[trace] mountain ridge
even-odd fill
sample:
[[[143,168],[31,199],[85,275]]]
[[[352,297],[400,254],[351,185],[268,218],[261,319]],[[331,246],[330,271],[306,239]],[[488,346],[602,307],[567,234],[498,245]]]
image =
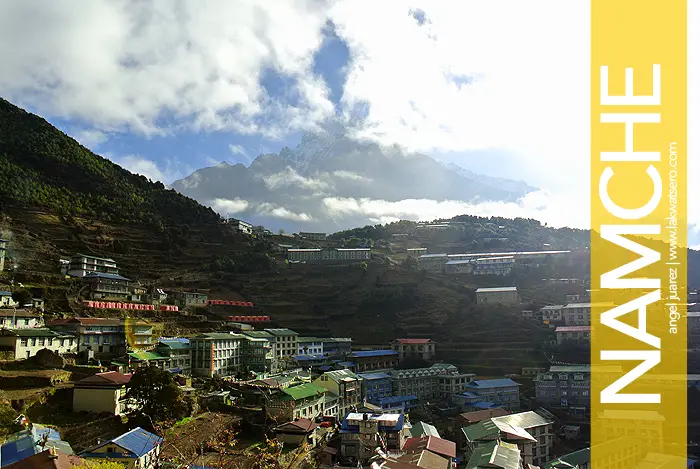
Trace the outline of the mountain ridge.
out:
[[[200,168],[190,175],[171,184],[172,188],[213,208],[222,214],[248,219],[254,223],[274,226],[280,224],[279,217],[273,216],[272,212],[285,215],[287,224],[291,223],[293,229],[332,231],[365,224],[371,221],[369,216],[332,213],[328,203],[328,199],[381,201],[390,203],[418,199],[441,201],[450,200],[471,203],[490,201],[499,202],[513,202],[538,189],[523,182],[480,175],[456,165],[442,163],[427,155],[405,151],[398,146],[384,147],[372,142],[351,139],[348,129],[337,128],[329,132],[304,134],[299,144],[293,148],[286,146],[277,153],[265,153],[258,156],[247,167],[241,164]],[[233,206],[237,211],[226,211]],[[237,204],[226,204],[234,200]]]

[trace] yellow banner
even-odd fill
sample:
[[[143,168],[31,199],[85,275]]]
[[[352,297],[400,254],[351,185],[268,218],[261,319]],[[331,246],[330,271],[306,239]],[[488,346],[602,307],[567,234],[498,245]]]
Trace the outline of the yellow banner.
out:
[[[687,0],[591,0],[591,266],[592,310],[591,469],[651,467],[679,469],[686,468],[687,440],[686,254],[687,238],[687,153],[686,124]],[[621,366],[621,373],[596,373],[597,366]],[[614,302],[614,306],[595,307],[595,303]]]

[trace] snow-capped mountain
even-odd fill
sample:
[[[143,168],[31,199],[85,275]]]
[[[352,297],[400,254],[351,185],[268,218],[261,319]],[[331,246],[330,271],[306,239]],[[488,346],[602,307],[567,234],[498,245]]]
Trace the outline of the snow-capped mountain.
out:
[[[295,148],[284,147],[279,154],[261,154],[247,167],[241,164],[231,165],[223,162],[213,167],[199,169],[189,176],[173,183],[171,187],[228,216],[234,216],[273,228],[336,231],[344,228],[396,218],[410,218],[410,204],[449,201],[472,203],[488,201],[513,202],[536,189],[520,181],[483,176],[453,164],[443,164],[425,155],[405,152],[398,147],[385,148],[374,143],[357,141],[342,126],[334,126],[321,133],[306,134]]]

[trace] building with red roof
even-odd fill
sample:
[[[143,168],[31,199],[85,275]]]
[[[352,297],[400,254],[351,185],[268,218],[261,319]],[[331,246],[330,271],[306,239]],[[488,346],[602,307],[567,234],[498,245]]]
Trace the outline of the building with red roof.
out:
[[[77,382],[74,387],[73,398],[73,412],[107,413],[114,415],[120,415],[129,409],[128,400],[126,396],[128,386],[132,376],[131,374],[122,374],[115,371],[99,373],[83,379]]]
[[[399,354],[399,360],[402,361],[408,358],[420,358],[426,361],[432,361],[435,357],[435,343],[429,338],[400,338],[394,340],[392,343],[392,349]]]

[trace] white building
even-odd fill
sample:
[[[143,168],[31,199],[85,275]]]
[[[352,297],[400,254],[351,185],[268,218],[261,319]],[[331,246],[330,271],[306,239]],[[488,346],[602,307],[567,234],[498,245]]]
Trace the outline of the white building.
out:
[[[324,339],[313,337],[297,337],[298,349],[298,355],[324,355],[324,349],[323,345]]]
[[[481,305],[490,304],[510,305],[519,303],[519,296],[517,287],[495,287],[493,288],[480,288],[476,290],[476,295],[477,303]]]
[[[233,229],[247,235],[253,235],[253,225],[245,221],[233,218],[228,218],[227,222]]]
[[[208,377],[219,376],[223,377],[235,375],[239,371],[241,363],[241,357],[242,341],[246,339],[240,334],[228,333],[205,333],[190,339],[190,345],[192,356],[192,372],[193,376],[203,376]]]
[[[500,256],[498,257],[487,257],[476,259],[474,262],[473,275],[499,275],[504,276],[510,274],[515,263],[515,256]]]
[[[298,354],[299,347],[298,342],[298,333],[286,328],[274,328],[272,329],[265,329],[264,331],[272,335],[274,339],[271,343],[274,356],[278,359],[285,357],[290,357]]]
[[[4,310],[0,310],[0,328],[15,329],[29,329],[43,326],[44,322],[41,316],[35,313],[22,309],[8,309]]]
[[[62,354],[73,353],[77,353],[77,338],[73,335],[57,333],[47,329],[36,328],[34,329],[22,329],[12,330],[6,329],[0,330],[0,346],[7,351],[12,352],[14,360],[28,359],[36,355],[40,350],[45,349]]]
[[[119,275],[119,270],[115,261],[110,258],[103,258],[81,254],[77,254],[71,257],[67,273],[69,276],[82,278],[83,277],[90,273],[103,273]]]

